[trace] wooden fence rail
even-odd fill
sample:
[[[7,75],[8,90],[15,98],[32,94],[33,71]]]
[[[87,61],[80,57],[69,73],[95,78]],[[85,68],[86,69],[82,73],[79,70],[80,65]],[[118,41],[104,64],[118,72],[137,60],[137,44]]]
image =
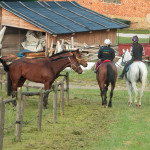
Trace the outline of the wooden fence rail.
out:
[[[54,84],[50,90],[42,91],[42,88],[37,87],[39,88],[39,91],[37,92],[30,92],[28,91],[24,92],[23,93],[21,88],[18,88],[17,95],[17,99],[15,98],[4,100],[2,99],[4,98],[0,98],[0,150],[2,150],[3,142],[4,121],[5,117],[5,104],[10,102],[17,101],[16,112],[16,141],[21,141],[21,135],[23,119],[24,111],[24,105],[26,97],[27,96],[31,96],[38,95],[39,97],[38,106],[37,125],[38,131],[41,131],[42,119],[43,98],[44,93],[48,93],[54,91],[53,98],[53,123],[56,123],[57,121],[57,107],[58,91],[60,91],[60,115],[63,115],[64,113],[64,92],[66,92],[66,103],[68,106],[69,102],[69,75],[67,72],[66,75],[60,75],[65,77],[60,81],[55,81]],[[66,89],[64,89],[64,83],[66,80]],[[2,87],[2,83],[5,83],[0,81],[0,87]],[[26,90],[29,90],[29,86],[27,87],[28,89]],[[0,74],[0,79],[1,77],[1,72]],[[57,88],[60,86],[60,89]],[[33,85],[32,87],[34,87]]]

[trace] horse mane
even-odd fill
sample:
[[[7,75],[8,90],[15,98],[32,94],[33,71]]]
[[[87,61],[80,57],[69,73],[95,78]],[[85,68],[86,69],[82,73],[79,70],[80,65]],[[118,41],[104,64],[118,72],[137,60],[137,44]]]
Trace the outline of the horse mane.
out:
[[[78,50],[80,49],[78,49],[76,50],[72,50],[66,51],[62,51],[58,53],[54,54],[53,55],[48,58],[50,58],[61,55],[62,54],[69,53],[70,52],[74,52]]]

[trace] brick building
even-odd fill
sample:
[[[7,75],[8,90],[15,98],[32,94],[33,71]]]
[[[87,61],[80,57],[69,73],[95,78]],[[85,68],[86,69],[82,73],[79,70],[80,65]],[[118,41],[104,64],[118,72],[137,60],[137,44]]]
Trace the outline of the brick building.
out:
[[[81,5],[85,7],[90,9],[107,16],[114,18],[118,18],[130,20],[133,24],[131,27],[136,28],[150,29],[150,7],[149,9],[150,4],[150,0],[73,0],[77,2]],[[63,0],[66,1],[74,1],[72,0]],[[48,0],[40,0],[43,1],[48,1]],[[61,0],[56,0],[59,1],[63,1]],[[49,1],[53,1],[54,0],[50,0]]]
[[[124,16],[127,17],[143,17],[143,18],[147,16],[150,12],[150,7],[149,9],[150,3],[150,1],[148,0],[74,0],[83,6],[87,7],[88,8],[103,14],[108,15]],[[40,0],[43,1],[48,1],[48,0]],[[56,0],[58,1],[62,1],[63,0]],[[49,1],[53,1],[54,0],[50,0]],[[69,1],[67,0],[65,0],[63,1]],[[70,1],[74,1],[73,0],[69,0]]]

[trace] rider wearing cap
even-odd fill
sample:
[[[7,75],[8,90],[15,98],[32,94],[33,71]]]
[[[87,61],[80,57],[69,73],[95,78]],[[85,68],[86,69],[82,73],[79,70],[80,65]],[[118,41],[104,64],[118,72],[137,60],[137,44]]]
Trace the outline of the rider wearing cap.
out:
[[[108,60],[113,61],[113,60],[115,57],[115,53],[114,49],[110,48],[111,40],[109,39],[105,39],[104,43],[104,47],[103,45],[99,50],[98,54],[98,58],[102,60],[99,60],[96,65],[95,72],[94,70],[95,74],[97,72],[97,68],[103,61]]]
[[[126,65],[125,65],[121,75],[120,74],[119,79],[123,79],[123,78],[125,74],[128,70],[129,69],[127,69],[129,65],[130,65],[135,61],[142,61],[142,56],[146,55],[145,54],[145,53],[144,49],[142,45],[138,43],[139,39],[138,36],[134,36],[132,37],[133,45],[131,47],[131,51],[130,51],[132,58],[132,59],[128,61]]]

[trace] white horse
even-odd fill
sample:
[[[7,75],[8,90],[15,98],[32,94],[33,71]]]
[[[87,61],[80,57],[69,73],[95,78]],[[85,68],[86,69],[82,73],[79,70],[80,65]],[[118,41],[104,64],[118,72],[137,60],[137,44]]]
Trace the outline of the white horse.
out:
[[[125,76],[126,80],[127,88],[128,86],[129,100],[129,106],[133,105],[132,104],[132,90],[134,90],[135,94],[135,105],[140,107],[141,106],[141,102],[143,94],[143,91],[146,85],[147,79],[147,75],[148,73],[146,65],[142,62],[140,61],[137,61],[133,62],[130,66],[128,71]],[[129,51],[124,51],[122,57],[122,61],[121,65],[125,65],[128,60],[130,59],[128,59],[129,57],[129,53],[130,55]],[[141,84],[141,88],[140,95],[139,106],[137,102],[138,90],[136,84],[139,81]],[[131,58],[132,58],[131,54],[130,57]]]

